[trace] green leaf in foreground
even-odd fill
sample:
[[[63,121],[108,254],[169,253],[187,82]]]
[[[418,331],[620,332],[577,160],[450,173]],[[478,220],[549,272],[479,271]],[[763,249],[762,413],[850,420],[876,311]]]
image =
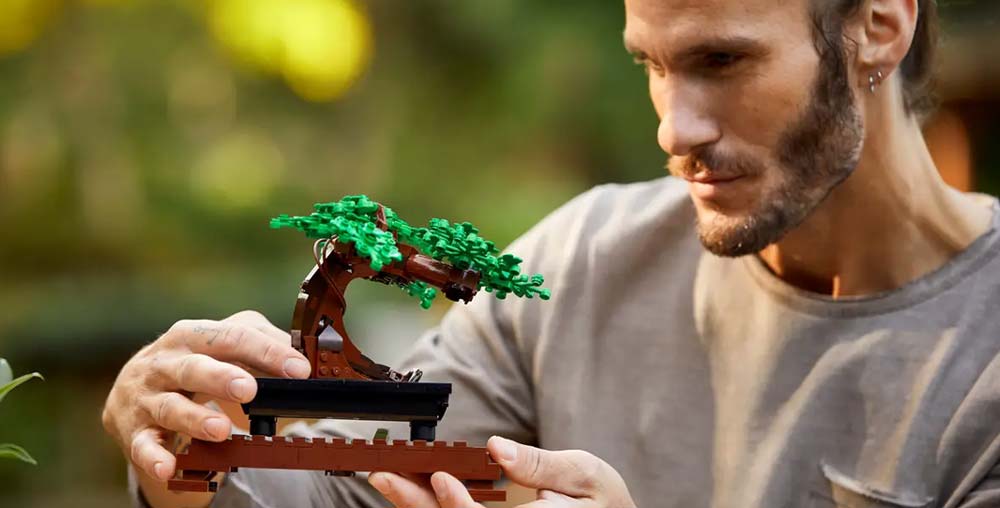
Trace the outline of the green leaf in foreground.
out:
[[[35,372],[33,373],[23,375],[0,386],[0,402],[13,389],[31,379],[37,378],[44,379],[41,374]]]
[[[0,445],[0,458],[13,458],[32,465],[37,465],[37,462],[32,458],[28,452],[19,446],[13,444],[5,443]]]

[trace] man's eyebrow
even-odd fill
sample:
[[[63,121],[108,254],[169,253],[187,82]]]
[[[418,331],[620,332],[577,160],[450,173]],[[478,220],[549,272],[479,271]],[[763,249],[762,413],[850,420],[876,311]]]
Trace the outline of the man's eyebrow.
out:
[[[691,46],[686,48],[679,53],[679,58],[702,55],[718,52],[739,53],[761,53],[765,52],[764,46],[758,41],[750,38],[739,36],[728,36],[724,37],[716,37],[701,41]]]
[[[686,47],[673,57],[677,59],[683,59],[717,52],[759,54],[767,53],[765,47],[758,41],[744,36],[720,36],[698,41],[694,45]],[[626,36],[623,41],[626,51],[638,59],[648,59],[648,54]]]

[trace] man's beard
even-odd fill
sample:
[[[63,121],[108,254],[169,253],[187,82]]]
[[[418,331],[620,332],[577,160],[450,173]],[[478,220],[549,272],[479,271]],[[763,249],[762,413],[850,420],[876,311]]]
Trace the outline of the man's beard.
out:
[[[779,164],[784,177],[779,187],[759,197],[757,207],[743,216],[727,216],[719,212],[707,221],[699,217],[697,227],[700,240],[706,249],[719,256],[734,257],[755,253],[780,240],[791,230],[800,225],[819,204],[823,202],[833,189],[852,174],[859,161],[864,134],[863,123],[849,83],[846,60],[830,53],[821,56],[818,75],[809,105],[801,116],[781,137],[774,158]],[[755,175],[762,178],[766,170],[760,162],[748,157],[727,156],[709,149],[687,157],[683,165],[684,175],[693,175],[703,168],[725,175]]]

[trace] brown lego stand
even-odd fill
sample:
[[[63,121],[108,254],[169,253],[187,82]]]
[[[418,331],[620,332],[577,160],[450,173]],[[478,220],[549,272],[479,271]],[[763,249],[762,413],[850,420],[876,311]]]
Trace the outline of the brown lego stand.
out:
[[[416,280],[438,288],[451,300],[470,301],[477,291],[480,274],[472,270],[462,270],[419,253],[414,247],[401,243],[397,244],[403,259],[384,266],[379,272],[371,268],[369,259],[357,253],[354,246],[326,238],[313,245],[317,263],[302,284],[293,315],[291,344],[305,355],[312,367],[311,379],[257,378],[258,391],[254,400],[242,406],[250,421],[250,436],[236,435],[221,443],[193,440],[188,450],[177,455],[177,477],[168,481],[168,489],[182,491],[216,491],[218,482],[213,481],[218,472],[237,472],[240,467],[312,470],[321,470],[336,476],[349,476],[357,472],[389,472],[424,475],[444,471],[463,481],[476,501],[505,501],[505,492],[494,488],[493,482],[500,480],[501,471],[484,447],[472,447],[461,441],[450,443],[435,441],[436,424],[444,416],[452,386],[446,383],[419,383],[420,371],[401,373],[367,359],[351,341],[344,325],[346,285],[359,278],[403,286]],[[278,417],[358,419],[381,421],[410,421],[410,441],[394,441],[387,438],[357,441],[275,437]],[[379,227],[384,229],[384,214],[379,207]]]
[[[178,478],[169,480],[169,488],[174,490],[208,492],[216,490],[217,484],[213,480],[218,472],[237,472],[240,467],[283,469],[322,470],[332,476],[353,476],[356,471],[376,472],[381,471],[409,474],[428,474],[438,471],[448,472],[465,483],[471,496],[478,501],[502,501],[506,499],[506,492],[494,488],[494,481],[500,480],[501,468],[491,460],[485,448],[467,446],[465,442],[394,441],[385,439],[361,440],[291,438],[236,435],[221,444],[194,440],[187,452],[177,455]]]

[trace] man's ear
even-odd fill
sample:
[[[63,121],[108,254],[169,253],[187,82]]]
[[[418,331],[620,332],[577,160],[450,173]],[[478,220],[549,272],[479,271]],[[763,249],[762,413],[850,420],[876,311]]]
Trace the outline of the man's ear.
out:
[[[857,63],[861,69],[880,70],[887,76],[893,71],[898,68],[908,53],[913,41],[919,15],[918,8],[918,0],[866,0],[859,15],[862,26],[858,27],[862,33],[858,34]]]

